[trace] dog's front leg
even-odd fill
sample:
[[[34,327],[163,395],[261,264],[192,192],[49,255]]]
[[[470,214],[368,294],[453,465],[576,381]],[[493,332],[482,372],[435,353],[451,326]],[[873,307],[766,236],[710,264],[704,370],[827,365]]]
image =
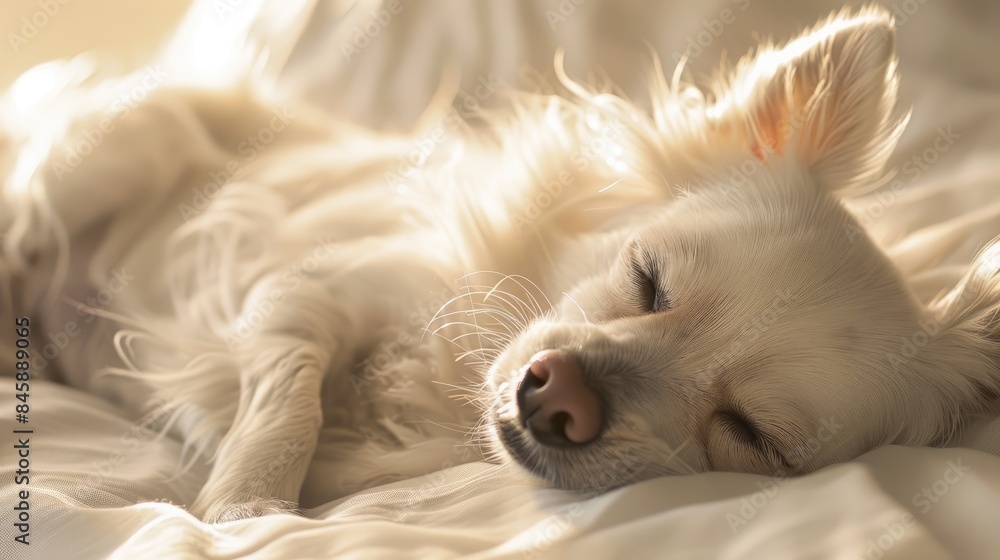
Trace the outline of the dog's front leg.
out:
[[[210,476],[191,508],[192,513],[208,522],[219,522],[291,510],[297,506],[300,489],[314,451],[321,423],[320,390],[324,372],[330,364],[330,351],[291,335],[278,336],[272,333],[265,333],[247,341],[248,348],[241,350],[241,390],[238,412],[230,430],[220,444]]]
[[[219,445],[210,476],[190,509],[194,514],[207,521],[216,522],[290,510],[297,506],[300,490],[315,448],[322,421],[321,386],[328,371],[346,370],[362,335],[371,327],[366,321],[373,316],[350,296],[361,296],[357,287],[331,284],[330,280],[310,279],[284,294],[280,302],[268,307],[261,302],[281,290],[280,278],[271,282],[262,282],[254,292],[266,295],[262,298],[248,297],[244,304],[245,310],[237,336],[229,338],[229,344],[236,357],[240,372],[240,401],[233,424]]]

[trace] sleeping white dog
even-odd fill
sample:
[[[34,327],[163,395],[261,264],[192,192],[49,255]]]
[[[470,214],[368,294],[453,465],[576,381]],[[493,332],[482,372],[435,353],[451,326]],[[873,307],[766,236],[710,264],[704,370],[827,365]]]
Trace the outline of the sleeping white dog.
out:
[[[840,197],[876,187],[906,119],[894,113],[896,83],[892,18],[882,10],[866,9],[835,15],[781,48],[763,46],[706,92],[655,73],[651,114],[611,94],[592,93],[566,79],[571,96],[520,95],[510,116],[444,141],[406,177],[397,172],[419,142],[438,133],[433,123],[408,137],[391,137],[348,127],[302,105],[281,105],[247,88],[230,91],[163,89],[133,108],[83,158],[67,161],[70,143],[108,122],[106,89],[85,81],[45,108],[53,130],[6,121],[2,141],[4,185],[2,276],[6,311],[32,319],[37,334],[79,323],[67,346],[37,371],[109,397],[135,413],[164,419],[163,428],[183,439],[192,460],[212,460],[211,473],[189,510],[204,520],[219,521],[291,509],[481,456],[516,464],[552,486],[593,492],[660,475],[716,470],[776,474],[806,473],[886,444],[944,444],[970,417],[995,409],[1000,391],[1000,250],[986,249],[952,291],[923,306],[897,266],[863,231]],[[480,406],[462,406],[452,389]]]

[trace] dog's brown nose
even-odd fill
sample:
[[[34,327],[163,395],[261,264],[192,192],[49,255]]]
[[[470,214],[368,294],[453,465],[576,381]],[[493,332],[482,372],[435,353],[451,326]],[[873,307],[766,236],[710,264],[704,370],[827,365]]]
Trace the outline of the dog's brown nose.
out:
[[[546,350],[533,356],[518,387],[517,400],[521,421],[540,444],[556,446],[567,446],[585,443],[594,439],[599,435],[603,424],[602,404],[597,394],[585,384],[579,363],[569,354],[560,350]]]

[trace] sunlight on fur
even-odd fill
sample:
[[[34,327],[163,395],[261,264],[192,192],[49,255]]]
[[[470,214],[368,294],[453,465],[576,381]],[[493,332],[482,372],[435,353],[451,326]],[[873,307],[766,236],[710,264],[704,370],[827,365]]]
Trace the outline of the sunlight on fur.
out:
[[[925,306],[914,294],[907,276],[844,206],[843,199],[877,189],[908,115],[895,107],[897,82],[892,18],[880,8],[836,13],[785,46],[763,45],[703,90],[653,61],[649,112],[607,91],[571,81],[556,60],[565,95],[511,93],[511,109],[483,115],[488,127],[465,123],[401,182],[385,179],[437,125],[443,107],[435,105],[413,133],[395,135],[363,130],[270,94],[251,50],[196,68],[199,77],[229,62],[246,76],[206,83],[184,74],[150,94],[79,162],[64,160],[68,145],[106,117],[107,100],[131,77],[106,77],[55,65],[25,76],[3,101],[3,194],[0,281],[5,301],[53,326],[84,315],[99,325],[42,371],[44,375],[103,395],[185,444],[181,469],[209,460],[212,470],[190,512],[211,522],[311,507],[374,486],[481,459],[530,475],[526,482],[594,493],[657,476],[714,470],[769,474],[803,474],[889,444],[945,444],[972,417],[995,409],[1000,392],[1000,245],[985,247],[960,281]],[[128,284],[107,301],[87,302],[89,293],[114,283]],[[812,452],[801,445],[822,429],[832,433],[832,443]],[[39,113],[52,121],[35,134],[21,125]],[[192,54],[176,45],[167,62],[178,68]],[[248,155],[245,137],[267,138]]]

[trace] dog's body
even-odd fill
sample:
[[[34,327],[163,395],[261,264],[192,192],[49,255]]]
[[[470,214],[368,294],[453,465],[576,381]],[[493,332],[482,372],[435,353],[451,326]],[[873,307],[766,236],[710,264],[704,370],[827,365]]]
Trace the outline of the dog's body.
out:
[[[804,473],[888,443],[941,444],[970,416],[989,410],[1000,393],[997,251],[985,251],[954,291],[927,307],[918,302],[899,271],[844,208],[837,196],[876,181],[902,127],[892,114],[895,83],[891,20],[880,11],[838,16],[782,49],[764,49],[710,95],[658,80],[652,118],[615,97],[578,92],[579,100],[528,97],[512,125],[448,136],[424,162],[413,157],[415,144],[442,131],[431,126],[410,138],[388,138],[336,125],[302,107],[276,107],[241,93],[165,91],[149,98],[77,167],[62,173],[55,148],[24,182],[21,213],[4,215],[5,269],[19,309],[51,333],[71,323],[86,324],[51,366],[69,383],[107,394],[141,414],[165,413],[193,451],[216,458],[211,475],[191,510],[206,519],[220,520],[293,507],[480,457],[463,439],[481,414],[483,442],[555,486],[579,489],[607,488],[662,474],[715,470]],[[912,355],[897,355],[898,343],[931,324],[934,332]],[[299,496],[311,462],[338,475],[309,483],[322,495]],[[798,445],[825,428],[835,442],[804,454]],[[449,386],[467,387],[482,411],[447,399]],[[58,302],[32,277],[52,277],[62,296]],[[102,114],[77,116],[75,130],[92,130]]]

